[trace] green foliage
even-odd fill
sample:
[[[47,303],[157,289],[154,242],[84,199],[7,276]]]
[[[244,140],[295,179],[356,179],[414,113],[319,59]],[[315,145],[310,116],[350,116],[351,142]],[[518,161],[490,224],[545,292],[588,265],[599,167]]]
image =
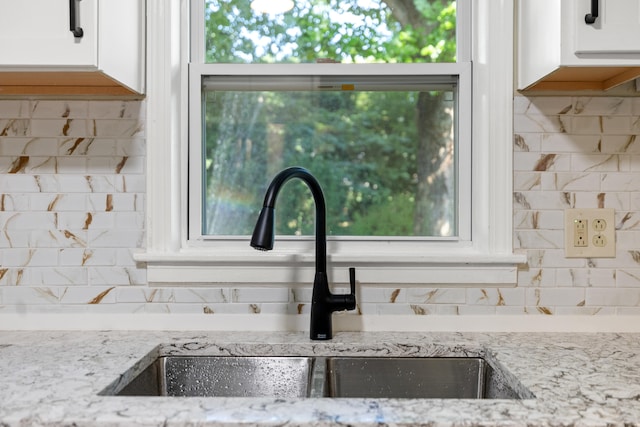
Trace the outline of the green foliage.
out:
[[[350,231],[352,235],[366,235],[389,236],[395,235],[408,236],[413,234],[412,224],[406,221],[406,218],[412,218],[414,213],[415,205],[414,195],[405,193],[393,197],[389,196],[389,203],[375,205],[364,215],[359,214],[355,216],[353,226]]]
[[[207,62],[236,63],[315,62],[319,59],[327,59],[343,63],[354,62],[362,63],[383,62],[455,62],[456,43],[455,36],[455,2],[436,0],[415,0],[415,6],[421,14],[419,28],[400,23],[382,0],[366,2],[355,0],[297,0],[292,11],[280,15],[258,14],[251,10],[249,1],[215,0],[206,0],[206,25],[205,50]]]
[[[393,119],[399,115],[413,117],[412,104],[407,102],[405,93],[365,92],[324,92],[316,94],[320,108],[309,109],[299,126],[292,126],[286,137],[297,149],[287,151],[284,158],[284,165],[300,165],[312,171],[322,183],[328,201],[329,233],[342,235],[357,234],[351,231],[356,216],[363,218],[373,206],[389,203],[389,196],[400,188],[410,189],[414,185],[411,181],[411,163],[407,164],[403,154],[411,150],[415,140],[415,127]],[[309,234],[313,229],[313,211],[311,206],[307,212],[307,227],[302,229],[302,234]],[[295,204],[282,201],[283,213],[288,209],[295,210]],[[363,104],[370,107],[354,109],[348,107]],[[393,117],[388,113],[388,109],[395,109]],[[386,113],[380,110],[379,106],[385,106]]]

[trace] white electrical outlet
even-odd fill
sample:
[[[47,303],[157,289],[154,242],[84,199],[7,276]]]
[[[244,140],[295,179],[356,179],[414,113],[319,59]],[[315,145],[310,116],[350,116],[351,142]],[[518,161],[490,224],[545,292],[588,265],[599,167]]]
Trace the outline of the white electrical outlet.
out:
[[[565,256],[569,258],[614,258],[616,253],[615,246],[615,224],[614,209],[605,208],[601,209],[565,209]]]

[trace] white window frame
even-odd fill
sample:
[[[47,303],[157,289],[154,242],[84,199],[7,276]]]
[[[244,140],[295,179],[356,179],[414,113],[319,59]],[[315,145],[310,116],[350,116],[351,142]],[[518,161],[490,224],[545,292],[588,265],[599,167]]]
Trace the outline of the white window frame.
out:
[[[456,130],[457,167],[460,172],[457,178],[456,203],[460,216],[457,236],[440,238],[432,237],[402,237],[383,239],[365,236],[328,236],[328,251],[334,260],[342,258],[345,253],[378,253],[419,252],[469,246],[471,242],[471,107],[471,63],[405,64],[319,64],[253,64],[247,65],[225,64],[204,64],[193,62],[189,66],[190,96],[189,108],[190,112],[189,136],[191,145],[189,164],[194,165],[202,164],[202,104],[201,100],[202,86],[201,82],[202,76],[238,76],[247,75],[272,77],[277,76],[291,76],[291,80],[298,76],[377,76],[382,75],[386,77],[414,75],[419,76],[457,76],[457,108],[455,120],[459,123]],[[239,237],[203,236],[201,232],[202,216],[202,171],[194,167],[189,169],[189,223],[196,225],[189,228],[189,245],[226,252],[230,250],[244,252],[244,257],[261,257],[265,254],[253,253],[248,244],[249,236]],[[274,250],[281,252],[304,253],[313,249],[313,236],[278,236]],[[385,246],[384,251],[376,250],[376,242]],[[424,244],[429,239],[429,245]]]
[[[513,3],[472,0],[473,46],[458,45],[460,50],[470,52],[474,75],[466,81],[464,75],[471,76],[470,70],[456,71],[461,75],[460,85],[473,85],[472,113],[473,119],[471,130],[473,141],[470,172],[472,184],[471,238],[450,242],[407,241],[402,248],[389,250],[387,243],[363,244],[355,248],[336,239],[328,245],[328,266],[332,283],[346,283],[348,266],[356,266],[360,283],[467,285],[516,284],[517,265],[525,261],[524,255],[513,253],[512,245],[513,35]],[[189,73],[200,75],[199,65],[186,66],[189,52],[189,0],[157,0],[148,5],[147,184],[147,250],[135,255],[137,261],[146,262],[149,283],[248,283],[307,283],[312,275],[314,258],[313,241],[297,242],[292,246],[276,240],[274,251],[267,254],[256,252],[245,242],[227,242],[223,245],[205,245],[189,240],[187,233],[188,171],[187,162],[189,154],[185,142],[189,136],[188,107]],[[359,66],[336,64],[336,74],[361,73]],[[273,72],[284,72],[291,64],[272,67]],[[314,64],[300,65],[312,72]],[[452,64],[438,64],[445,68]],[[202,46],[191,46],[196,50]]]

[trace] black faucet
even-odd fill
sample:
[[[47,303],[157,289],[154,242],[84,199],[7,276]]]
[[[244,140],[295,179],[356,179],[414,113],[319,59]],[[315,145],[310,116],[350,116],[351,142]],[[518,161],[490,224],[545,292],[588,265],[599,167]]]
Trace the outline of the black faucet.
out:
[[[272,181],[266,193],[263,206],[256,224],[251,240],[251,246],[260,250],[271,250],[273,247],[275,231],[275,202],[281,187],[292,178],[298,178],[305,182],[311,191],[315,202],[316,210],[316,220],[315,224],[316,232],[316,269],[312,295],[310,334],[311,340],[327,340],[332,338],[332,312],[343,310],[352,310],[356,308],[355,285],[355,268],[350,268],[350,294],[336,295],[332,294],[329,288],[326,267],[326,211],[324,195],[318,182],[308,170],[300,167],[290,167],[278,173]]]

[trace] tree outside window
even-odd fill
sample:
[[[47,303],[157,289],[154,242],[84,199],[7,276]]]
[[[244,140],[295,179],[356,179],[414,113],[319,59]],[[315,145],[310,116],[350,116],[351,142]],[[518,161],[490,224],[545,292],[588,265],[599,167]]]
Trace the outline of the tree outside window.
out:
[[[203,235],[250,235],[268,183],[280,169],[295,165],[311,170],[323,187],[327,201],[327,222],[329,235],[360,236],[420,236],[447,237],[456,235],[456,84],[421,88],[384,89],[384,76],[380,76],[382,91],[357,82],[339,81],[335,87],[312,91],[294,90],[279,80],[280,90],[221,89],[219,85],[203,92],[204,121],[203,150],[204,188]],[[291,11],[281,14],[257,13],[250,8],[249,2],[206,0],[205,58],[208,63],[264,64],[277,63],[308,63],[405,64],[456,61],[456,2],[431,0],[354,0],[297,1]],[[308,235],[313,233],[314,219],[313,201],[305,186],[294,181],[278,200],[277,233],[288,235]]]

